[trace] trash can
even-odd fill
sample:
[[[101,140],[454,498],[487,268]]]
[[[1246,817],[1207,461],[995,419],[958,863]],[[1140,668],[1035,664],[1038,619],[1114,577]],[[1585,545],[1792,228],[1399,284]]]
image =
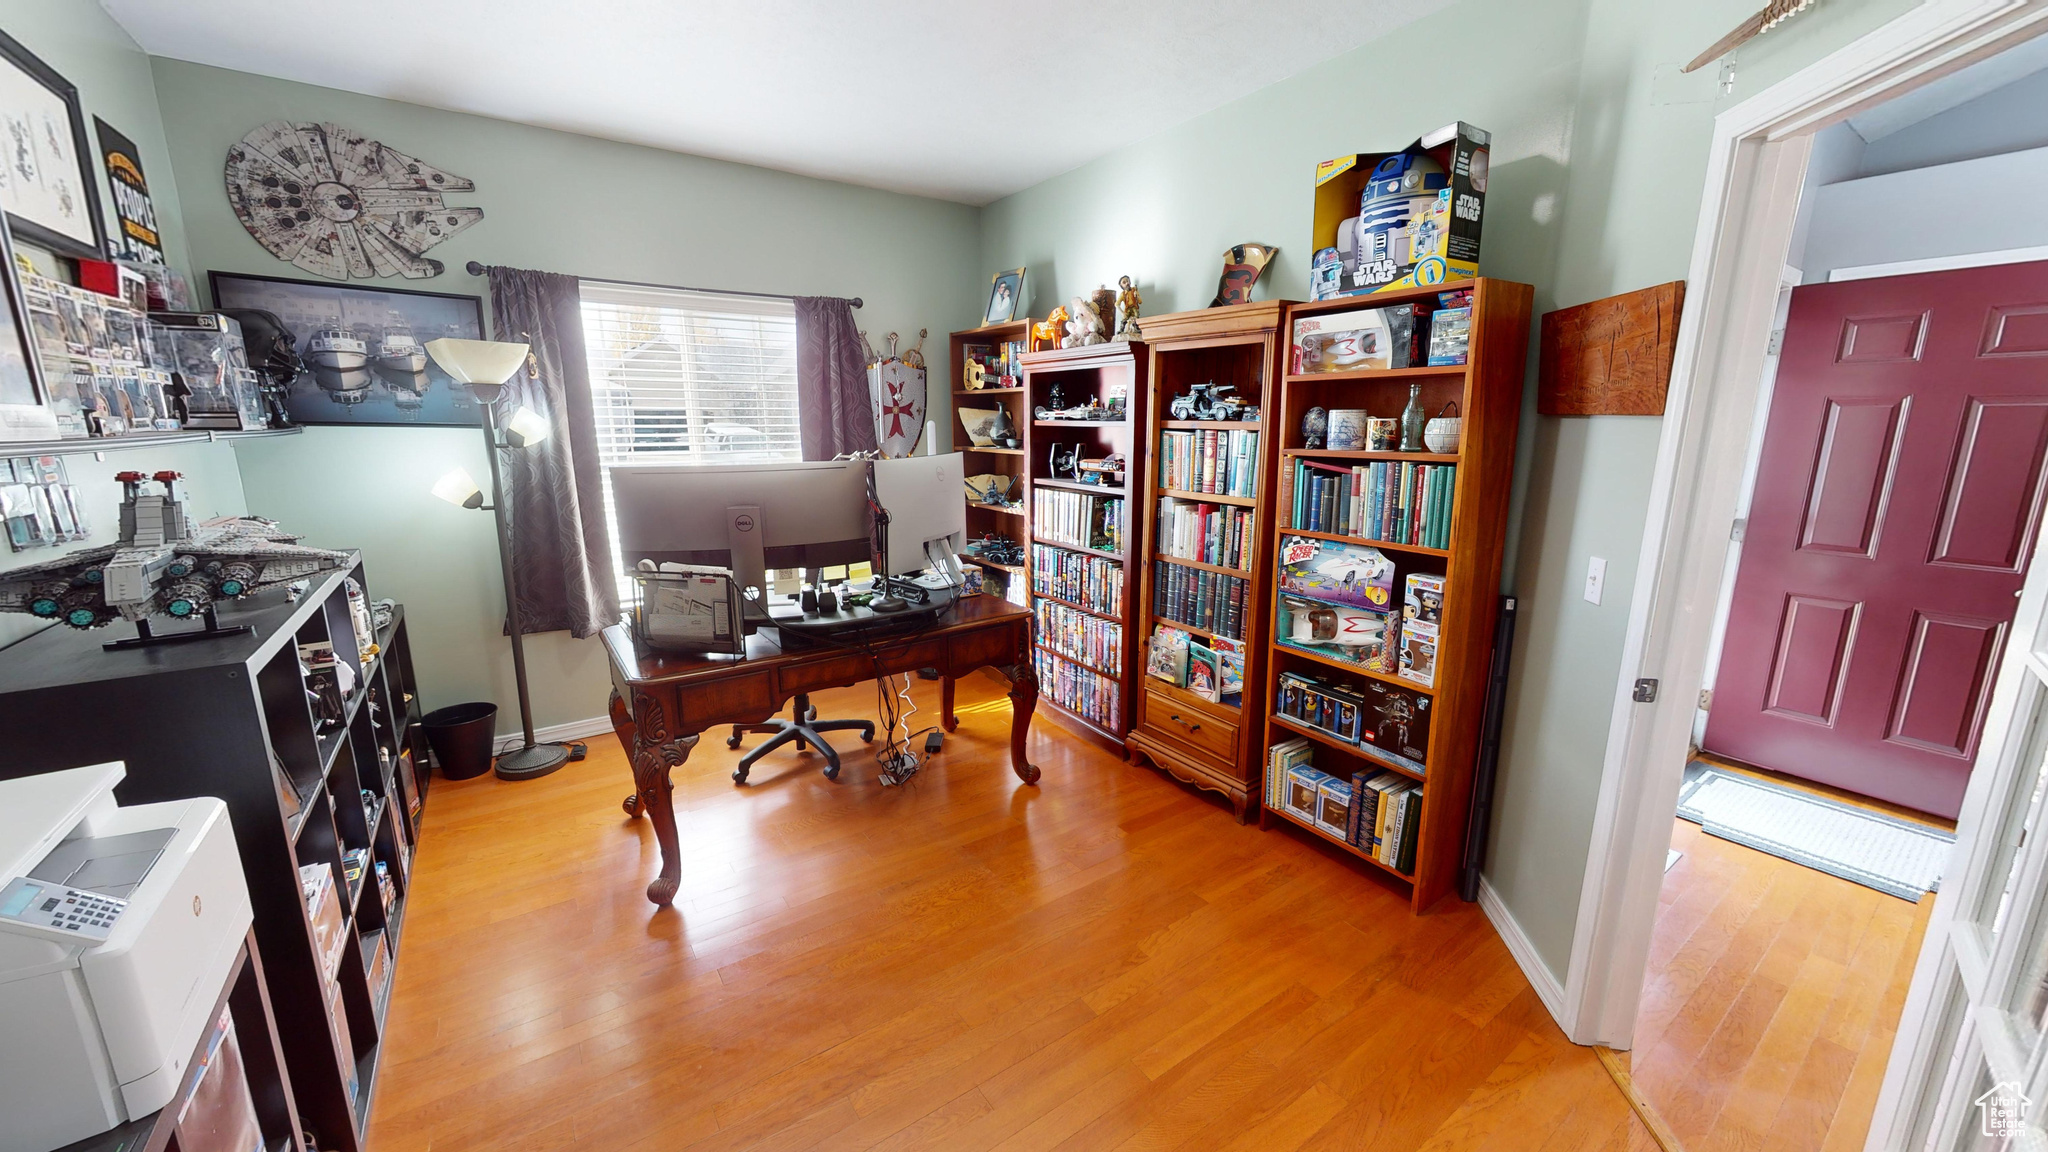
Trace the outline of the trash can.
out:
[[[452,780],[468,779],[484,774],[492,765],[497,705],[486,702],[471,702],[437,709],[425,715],[421,721],[431,748],[444,776]]]

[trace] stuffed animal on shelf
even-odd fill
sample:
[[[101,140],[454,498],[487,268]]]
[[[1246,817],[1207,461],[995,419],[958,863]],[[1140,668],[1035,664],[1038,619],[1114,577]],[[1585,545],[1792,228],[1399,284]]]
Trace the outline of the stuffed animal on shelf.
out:
[[[1086,297],[1077,296],[1066,306],[1070,317],[1066,323],[1066,335],[1060,342],[1060,348],[1070,348],[1087,346],[1105,342],[1103,322],[1099,311],[1094,303]]]

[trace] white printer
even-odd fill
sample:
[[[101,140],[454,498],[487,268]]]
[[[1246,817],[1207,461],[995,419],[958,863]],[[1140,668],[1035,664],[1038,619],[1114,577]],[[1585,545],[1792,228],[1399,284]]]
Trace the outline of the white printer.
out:
[[[126,773],[123,764],[111,763],[0,782],[0,1152],[45,1152],[159,1110],[172,1101],[252,922],[251,906],[226,806],[219,799],[205,798],[121,807],[111,792]]]

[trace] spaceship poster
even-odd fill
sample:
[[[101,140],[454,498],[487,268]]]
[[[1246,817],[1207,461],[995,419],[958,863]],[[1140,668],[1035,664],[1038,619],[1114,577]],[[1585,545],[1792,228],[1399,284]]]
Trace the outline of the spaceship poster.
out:
[[[224,175],[231,206],[248,233],[270,253],[312,274],[335,280],[398,276],[419,279],[440,275],[445,265],[422,254],[483,218],[482,208],[447,206],[443,193],[474,191],[474,183],[335,123],[298,123],[279,120],[260,125],[228,150]]]
[[[12,38],[0,32],[0,203],[4,205],[16,237],[68,254],[102,258],[102,229],[96,179],[93,173],[76,88]]]
[[[286,392],[285,404],[292,421],[302,424],[476,426],[481,416],[468,389],[455,383],[425,352],[424,345],[438,338],[484,339],[481,299],[472,296],[325,284],[215,271],[208,274],[216,308],[256,308],[277,314],[290,336],[303,366]]]

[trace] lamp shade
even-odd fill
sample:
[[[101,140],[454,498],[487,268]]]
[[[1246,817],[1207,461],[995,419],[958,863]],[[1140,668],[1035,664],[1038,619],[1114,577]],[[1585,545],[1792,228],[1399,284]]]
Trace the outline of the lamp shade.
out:
[[[448,338],[441,338],[426,343],[425,348],[434,361],[458,383],[495,386],[503,384],[513,376],[524,362],[529,350],[528,344]]]
[[[514,447],[529,447],[547,439],[551,432],[551,425],[547,418],[527,407],[521,406],[513,414],[506,426],[507,438]]]
[[[466,470],[458,467],[439,478],[431,489],[433,495],[447,502],[464,508],[477,509],[483,506],[484,498],[479,486]]]

